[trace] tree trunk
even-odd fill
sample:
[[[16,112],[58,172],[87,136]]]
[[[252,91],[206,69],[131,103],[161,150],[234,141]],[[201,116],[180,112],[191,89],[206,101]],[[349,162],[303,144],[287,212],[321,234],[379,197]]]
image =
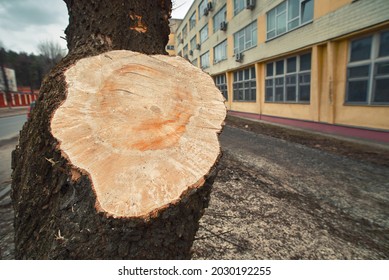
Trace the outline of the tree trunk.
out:
[[[199,221],[208,202],[212,184],[217,172],[216,165],[219,155],[218,133],[225,115],[225,109],[220,93],[216,90],[210,77],[180,58],[143,55],[164,54],[169,32],[168,20],[172,1],[158,0],[125,0],[97,1],[65,0],[69,13],[69,25],[66,31],[69,53],[44,80],[38,101],[30,119],[21,132],[18,146],[13,153],[12,164],[13,171],[12,196],[15,212],[15,250],[17,259],[188,259]],[[142,52],[120,51],[106,52],[119,49]]]

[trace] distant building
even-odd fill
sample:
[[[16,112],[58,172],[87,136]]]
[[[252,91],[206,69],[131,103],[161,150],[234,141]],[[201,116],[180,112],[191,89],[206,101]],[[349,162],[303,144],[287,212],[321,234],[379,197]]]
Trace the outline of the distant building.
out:
[[[176,38],[175,34],[178,27],[181,24],[182,20],[180,19],[171,19],[169,20],[170,32],[169,39],[168,43],[166,47],[166,52],[167,50],[168,54],[172,56],[176,55],[175,47],[176,43]]]
[[[175,44],[177,54],[186,58],[194,64],[210,74],[225,97],[229,113],[243,116],[299,126],[308,126],[329,131],[338,129],[350,132],[359,129],[366,132],[371,129],[384,133],[388,140],[389,126],[389,0],[212,0],[195,0],[177,30]]]
[[[5,66],[5,73],[7,78],[9,90],[16,93],[17,89],[16,77],[14,69],[6,68]],[[3,75],[1,67],[0,68],[0,91],[5,91],[6,89],[5,83],[3,77]]]

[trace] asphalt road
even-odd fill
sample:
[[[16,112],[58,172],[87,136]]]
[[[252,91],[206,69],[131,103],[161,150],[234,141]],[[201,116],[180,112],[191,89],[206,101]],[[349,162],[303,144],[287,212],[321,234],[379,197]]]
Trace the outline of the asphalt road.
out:
[[[4,117],[0,118],[0,140],[8,139],[13,137],[16,136],[23,126],[23,125],[27,120],[26,115],[20,115],[16,116]]]
[[[13,242],[13,213],[10,196],[11,182],[11,153],[17,144],[19,132],[26,120],[26,114],[3,117],[0,118],[0,259],[12,259],[14,247]]]
[[[389,168],[361,160],[356,160],[349,157],[307,147],[302,145],[232,127],[226,126],[220,138],[224,154],[220,163],[221,169],[213,187],[210,204],[201,221],[200,228],[193,247],[195,259],[389,259]]]
[[[200,227],[193,246],[193,259],[389,259],[389,168],[384,166],[350,158],[264,135],[226,126],[220,138],[222,149],[224,154],[220,162],[220,172],[214,183],[210,204],[200,222]],[[9,196],[0,194],[0,246],[3,259],[13,259],[13,214]],[[11,150],[15,143],[9,143],[6,149]]]

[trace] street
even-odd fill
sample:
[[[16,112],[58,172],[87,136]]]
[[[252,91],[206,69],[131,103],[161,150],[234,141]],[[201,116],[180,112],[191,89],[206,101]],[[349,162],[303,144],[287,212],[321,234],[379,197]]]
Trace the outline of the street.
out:
[[[200,222],[200,227],[193,246],[193,259],[389,259],[389,169],[387,165],[372,163],[364,159],[355,159],[350,155],[342,155],[312,148],[307,146],[234,127],[228,121],[220,137],[223,155],[219,164],[220,170],[213,187],[210,204]],[[13,213],[8,192],[0,192],[0,246],[3,259],[13,259]],[[17,137],[10,141],[1,141],[1,158],[10,174],[10,153],[16,144]],[[10,183],[9,177],[2,175],[3,188]],[[245,120],[240,120],[245,128]],[[273,126],[269,126],[269,130],[275,130]],[[331,139],[326,140],[331,143]]]
[[[221,135],[221,142],[224,155],[220,163],[221,169],[213,187],[210,204],[201,221],[200,228],[193,247],[195,259],[389,259],[389,167],[358,160],[283,140],[233,127],[227,125]]]
[[[6,117],[0,118],[0,140],[8,139],[13,137],[18,134],[18,133],[21,129],[23,125],[26,122],[27,118],[25,114],[21,115]]]
[[[13,219],[13,213],[11,205],[10,193],[11,185],[11,153],[17,144],[19,132],[26,121],[26,108],[13,110],[17,112],[3,111],[2,113],[11,114],[10,116],[0,117],[0,259],[8,259],[12,258],[13,250],[13,235],[12,231]],[[13,113],[18,114],[23,113],[20,115],[11,115]]]

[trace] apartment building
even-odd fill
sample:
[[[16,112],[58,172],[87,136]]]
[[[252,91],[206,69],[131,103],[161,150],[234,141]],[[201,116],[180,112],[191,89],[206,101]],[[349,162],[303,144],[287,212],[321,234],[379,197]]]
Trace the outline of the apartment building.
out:
[[[389,0],[200,0],[195,0],[185,17],[176,30],[175,43],[176,53],[186,58],[192,63],[210,74],[225,97],[229,113],[242,116],[343,134],[376,139],[389,142]]]

